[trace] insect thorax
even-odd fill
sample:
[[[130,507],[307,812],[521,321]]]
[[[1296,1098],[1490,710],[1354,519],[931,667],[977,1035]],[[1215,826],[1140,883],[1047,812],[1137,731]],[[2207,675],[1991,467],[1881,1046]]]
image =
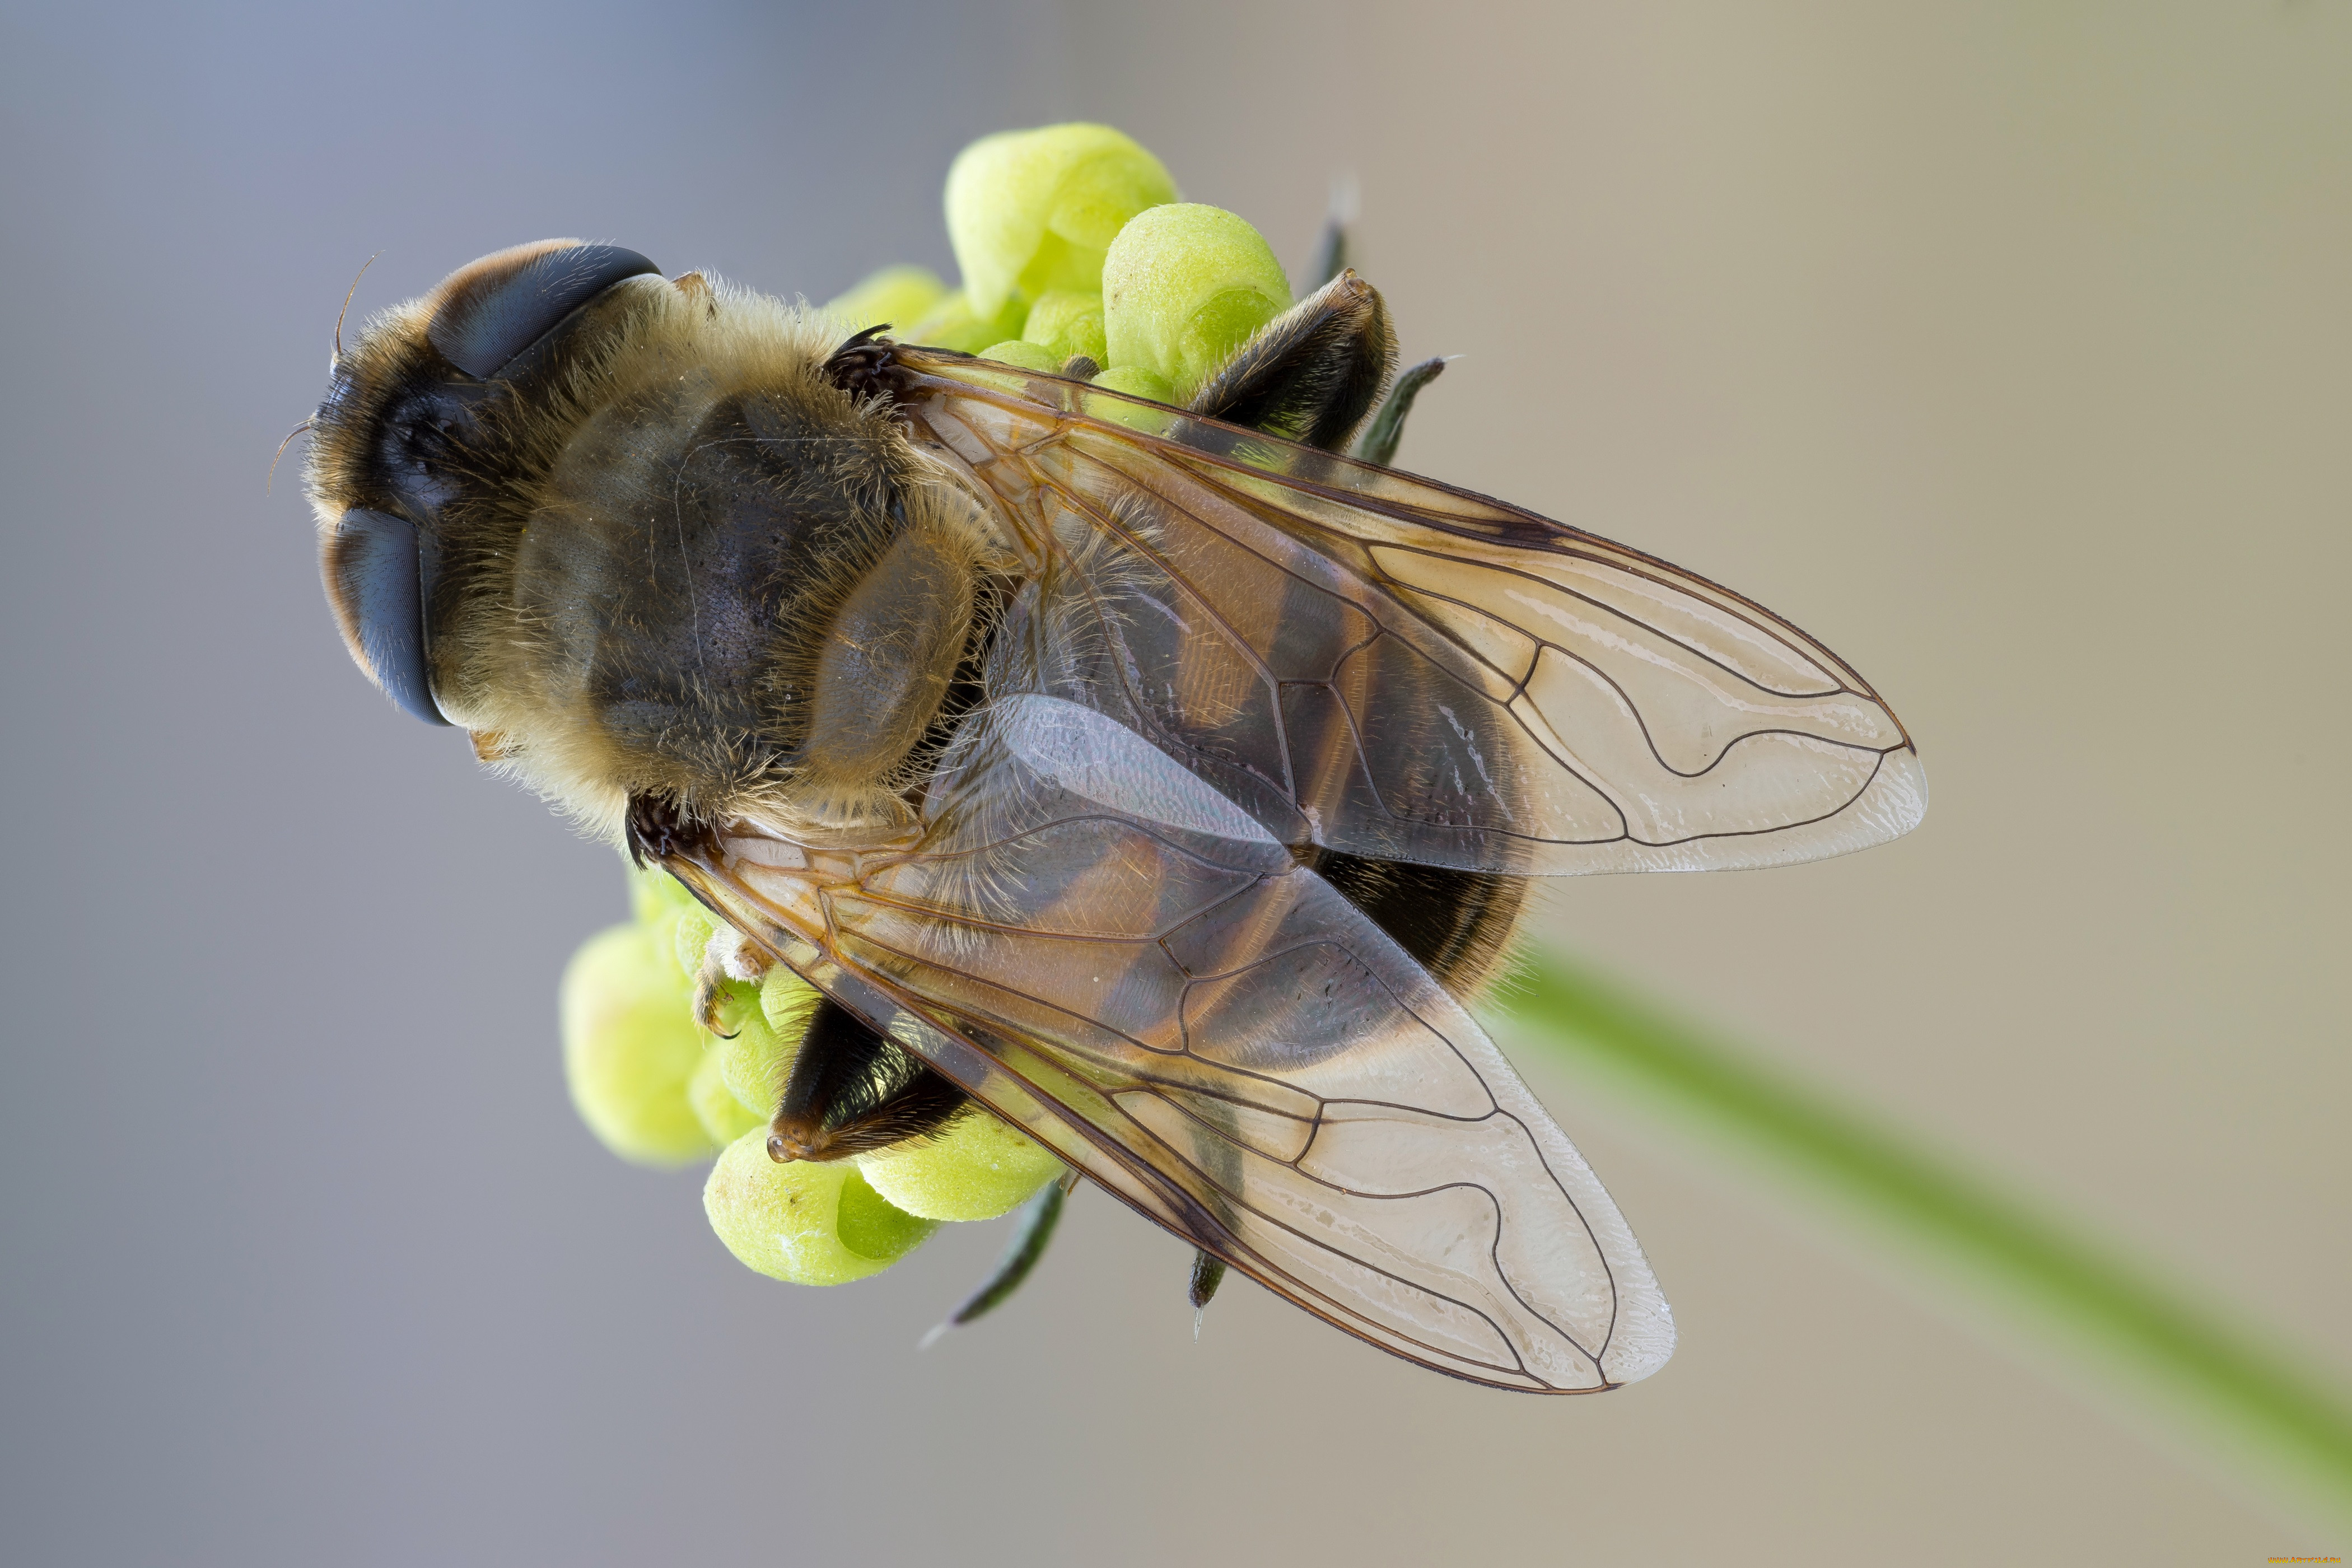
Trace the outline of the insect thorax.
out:
[[[583,817],[613,826],[628,795],[662,793],[701,816],[894,814],[891,798],[942,700],[969,635],[976,569],[968,542],[931,524],[902,431],[882,410],[856,402],[817,372],[831,334],[764,300],[732,296],[716,309],[658,308],[625,325],[625,340],[551,392],[520,386],[503,425],[518,471],[449,512],[477,580],[450,611],[441,658],[462,722],[497,734],[497,760]]]

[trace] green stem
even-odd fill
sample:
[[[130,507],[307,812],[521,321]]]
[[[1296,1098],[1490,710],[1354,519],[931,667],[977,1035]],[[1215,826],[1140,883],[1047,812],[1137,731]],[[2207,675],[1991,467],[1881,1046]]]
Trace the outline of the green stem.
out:
[[[2352,1517],[2352,1415],[2317,1375],[2263,1352],[2060,1222],[2031,1212],[1959,1169],[1920,1152],[1912,1140],[1840,1106],[1793,1078],[1672,1019],[1576,964],[1548,952],[1502,1005],[1585,1065],[1599,1068],[1685,1123],[1698,1121],[1863,1209],[1934,1260],[1954,1266],[2006,1300],[2032,1327],[2100,1352],[2110,1365],[2137,1371],[2176,1405],[2203,1416],[2190,1424],[2205,1441],[2249,1440],[2265,1452],[2270,1481],[2283,1466],[2336,1511]]]

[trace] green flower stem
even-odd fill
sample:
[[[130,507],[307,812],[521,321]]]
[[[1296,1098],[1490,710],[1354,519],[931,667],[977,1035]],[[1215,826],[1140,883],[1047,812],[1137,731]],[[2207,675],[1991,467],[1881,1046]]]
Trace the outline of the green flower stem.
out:
[[[1838,1104],[1789,1074],[1677,1021],[1579,965],[1547,952],[1503,1004],[1524,1027],[1522,1033],[1647,1100],[1669,1121],[1710,1135],[1728,1133],[1748,1151],[1874,1217],[1927,1259],[1948,1267],[2000,1298],[2032,1329],[2095,1353],[2111,1370],[2135,1373],[2184,1415],[2198,1438],[2238,1453],[2256,1448],[2263,1481],[2296,1480],[2336,1513],[2352,1518],[2352,1415],[2318,1374],[2263,1351],[2059,1220],[2035,1213],[1956,1167],[1924,1152],[1900,1131]]]

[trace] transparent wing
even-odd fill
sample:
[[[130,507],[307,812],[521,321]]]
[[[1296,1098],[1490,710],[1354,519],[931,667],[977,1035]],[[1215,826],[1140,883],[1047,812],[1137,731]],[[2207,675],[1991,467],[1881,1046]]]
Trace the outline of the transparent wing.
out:
[[[1000,689],[1032,689],[1099,708],[1245,807],[1276,838],[1382,858],[1522,874],[1757,867],[1827,857],[1899,837],[1924,815],[1927,787],[1914,746],[1893,713],[1851,668],[1798,629],[1738,595],[1642,553],[1484,498],[1063,380],[919,350],[902,350],[905,406],[940,459],[969,473],[999,504],[1030,579],[1003,655],[1027,663],[995,672]]]
[[[1479,1383],[1534,1392],[1591,1392],[1648,1374],[1672,1352],[1673,1322],[1644,1258],[1605,1190],[1478,1026],[1393,942],[1234,805],[1146,741],[1091,709],[1047,696],[997,700],[967,731],[929,792],[922,847],[913,854],[828,858],[740,826],[671,868],[751,937],[1148,1216],[1330,1322],[1410,1360]]]

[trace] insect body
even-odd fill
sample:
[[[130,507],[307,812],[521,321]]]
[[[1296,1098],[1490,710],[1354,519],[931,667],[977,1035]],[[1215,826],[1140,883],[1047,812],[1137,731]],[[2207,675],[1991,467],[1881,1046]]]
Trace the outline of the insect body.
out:
[[[338,362],[309,466],[329,591],[355,658],[402,708],[470,731],[480,755],[678,877],[767,960],[787,963],[824,995],[779,1098],[770,1152],[820,1161],[935,1131],[958,1114],[998,1114],[1196,1247],[1365,1340],[1449,1373],[1515,1390],[1586,1392],[1645,1376],[1671,1353],[1673,1323],[1646,1262],[1607,1194],[1462,1005],[1497,963],[1530,875],[1772,865],[1839,853],[1906,832],[1925,810],[1925,781],[1907,734],[1864,680],[1816,642],[1741,597],[1638,552],[1494,501],[1336,455],[1378,399],[1394,357],[1379,295],[1348,273],[1263,330],[1181,410],[824,322],[614,247],[558,240],[489,256],[373,324]]]

